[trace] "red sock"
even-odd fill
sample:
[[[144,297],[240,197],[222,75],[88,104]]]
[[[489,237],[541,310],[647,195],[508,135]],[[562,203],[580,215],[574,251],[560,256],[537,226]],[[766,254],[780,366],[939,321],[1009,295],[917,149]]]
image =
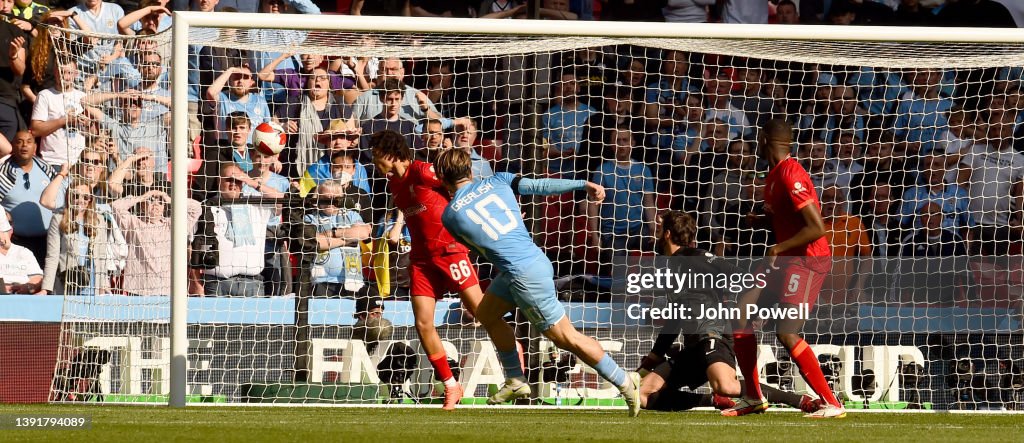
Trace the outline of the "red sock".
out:
[[[822,399],[830,404],[839,407],[843,407],[837,400],[824,377],[817,357],[807,343],[801,338],[789,352],[793,360],[797,365],[803,378],[808,384]]]
[[[748,398],[762,398],[759,380],[757,365],[757,344],[755,336],[751,331],[747,331],[737,331],[734,335],[734,348],[740,369],[744,377],[745,392]]]
[[[427,356],[434,369],[435,378],[439,381],[445,381],[454,377],[449,366],[446,354],[444,352]]]

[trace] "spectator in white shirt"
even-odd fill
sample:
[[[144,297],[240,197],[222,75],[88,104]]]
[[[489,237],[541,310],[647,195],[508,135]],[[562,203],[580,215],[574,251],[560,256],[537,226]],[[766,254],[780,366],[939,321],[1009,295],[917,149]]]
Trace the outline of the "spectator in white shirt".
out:
[[[12,243],[13,230],[5,211],[0,207],[0,276],[3,280],[5,293],[24,294],[45,294],[41,289],[43,272],[31,251],[21,246]]]
[[[42,158],[52,165],[68,164],[70,166],[77,162],[81,152],[85,147],[85,132],[91,125],[91,121],[81,105],[81,99],[85,96],[84,92],[74,88],[74,82],[79,73],[74,61],[66,61],[56,65],[57,80],[53,87],[40,92],[33,107],[31,119],[31,130],[34,136],[42,138],[39,151]]]

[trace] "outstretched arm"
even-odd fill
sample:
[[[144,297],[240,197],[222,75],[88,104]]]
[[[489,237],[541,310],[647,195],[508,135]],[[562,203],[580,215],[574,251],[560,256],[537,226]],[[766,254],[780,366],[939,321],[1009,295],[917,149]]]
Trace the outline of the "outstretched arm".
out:
[[[586,190],[590,201],[595,202],[603,201],[605,192],[602,186],[594,183],[582,180],[548,179],[533,179],[517,177],[512,181],[512,187],[515,192],[522,195],[556,195],[568,192],[582,190]]]

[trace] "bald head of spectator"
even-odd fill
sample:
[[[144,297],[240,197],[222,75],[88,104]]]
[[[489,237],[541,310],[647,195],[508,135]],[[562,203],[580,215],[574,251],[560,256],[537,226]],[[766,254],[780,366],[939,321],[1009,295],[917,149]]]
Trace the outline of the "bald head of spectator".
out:
[[[18,166],[24,166],[31,162],[37,151],[37,146],[33,134],[26,129],[16,132],[12,145],[12,150],[11,157]]]

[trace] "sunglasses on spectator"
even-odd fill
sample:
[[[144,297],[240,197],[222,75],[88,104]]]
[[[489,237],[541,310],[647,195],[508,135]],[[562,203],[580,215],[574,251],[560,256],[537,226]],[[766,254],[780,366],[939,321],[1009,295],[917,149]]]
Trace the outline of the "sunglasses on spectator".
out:
[[[81,162],[82,163],[89,165],[96,166],[104,166],[104,164],[101,159],[96,158],[93,158],[89,159],[82,159]]]
[[[29,173],[25,172],[23,176],[23,180],[25,189],[30,189],[30,177]]]

